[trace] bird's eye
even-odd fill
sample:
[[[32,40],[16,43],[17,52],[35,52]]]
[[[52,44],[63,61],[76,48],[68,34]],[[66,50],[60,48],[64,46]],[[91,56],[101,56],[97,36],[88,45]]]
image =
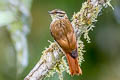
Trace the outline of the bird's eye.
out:
[[[59,14],[59,17],[63,17],[64,15],[63,14]]]
[[[63,15],[58,16],[61,17],[63,17]]]

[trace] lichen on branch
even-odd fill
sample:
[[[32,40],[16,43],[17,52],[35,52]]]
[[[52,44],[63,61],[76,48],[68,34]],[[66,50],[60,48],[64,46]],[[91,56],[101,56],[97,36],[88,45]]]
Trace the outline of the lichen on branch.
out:
[[[105,8],[109,5],[111,0],[88,0],[82,4],[82,7],[79,12],[75,13],[73,16],[72,21],[71,23],[75,31],[77,39],[78,45],[79,64],[80,66],[83,61],[84,61],[83,54],[85,52],[84,47],[84,45],[82,41],[81,40],[81,35],[84,35],[84,39],[85,38],[89,44],[90,41],[90,39],[88,35],[88,34],[90,30],[93,30],[94,24],[94,23],[98,21],[96,20],[103,7],[105,7]],[[26,76],[25,80],[39,80],[39,79],[41,80],[45,78],[45,77],[49,77],[55,73],[55,71],[56,73],[57,71],[60,76],[60,80],[63,80],[62,72],[65,71],[68,73],[69,73],[69,69],[65,59],[64,56],[65,56],[63,51],[62,50],[56,42],[51,42],[50,46],[44,51],[43,50],[43,54],[40,60],[39,61],[30,73]]]

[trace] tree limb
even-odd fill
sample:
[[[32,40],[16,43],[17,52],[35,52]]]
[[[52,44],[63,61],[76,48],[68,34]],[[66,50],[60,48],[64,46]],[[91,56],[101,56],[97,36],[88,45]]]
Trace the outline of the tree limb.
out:
[[[100,13],[102,8],[107,6],[108,4],[111,0],[87,0],[87,1],[83,3],[81,10],[77,13],[73,15],[72,22],[71,22],[74,28],[77,35],[78,42],[79,46],[78,49],[80,53],[79,56],[79,61],[80,65],[83,59],[82,55],[83,51],[83,48],[84,46],[80,39],[82,34],[83,34],[85,39],[89,42],[90,42],[90,37],[89,39],[88,32],[94,27],[93,23],[97,21],[96,18],[97,18],[99,13]],[[53,69],[56,64],[60,62],[61,59],[64,55],[63,51],[60,48],[56,43],[56,42],[50,44],[49,48],[48,48],[44,51],[42,56],[41,58],[35,66],[31,71],[25,78],[24,80],[41,80],[45,78],[48,73],[49,73],[51,69]]]

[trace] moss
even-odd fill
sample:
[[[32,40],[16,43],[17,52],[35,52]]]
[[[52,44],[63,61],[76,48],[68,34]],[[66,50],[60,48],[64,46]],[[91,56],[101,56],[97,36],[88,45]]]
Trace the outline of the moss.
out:
[[[100,13],[102,8],[108,6],[108,5],[112,7],[113,8],[110,3],[111,0],[107,0],[105,4],[105,2],[100,2],[102,1],[94,2],[94,3],[87,1],[89,2],[84,2],[82,5],[82,6],[81,10],[77,13],[75,15],[75,12],[72,19],[73,21],[71,22],[76,32],[77,33],[76,34],[80,36],[77,36],[77,37],[78,45],[78,54],[79,58],[78,56],[79,61],[79,65],[82,65],[80,64],[84,61],[83,54],[85,52],[84,48],[84,44],[81,40],[81,36],[79,35],[80,34],[83,34],[84,36],[84,37],[89,44],[90,42],[90,38],[88,34],[89,34],[89,31],[93,30],[94,26],[95,28],[94,23],[97,22],[97,17],[99,16],[99,12]],[[59,75],[60,80],[63,80],[63,74],[62,76],[63,71],[65,71],[70,74],[69,69],[69,68],[65,59],[64,56],[58,61],[57,61],[56,65],[54,67],[49,73],[47,76],[48,77],[49,77],[55,73],[56,71]],[[78,32],[79,34],[78,34],[77,34]]]

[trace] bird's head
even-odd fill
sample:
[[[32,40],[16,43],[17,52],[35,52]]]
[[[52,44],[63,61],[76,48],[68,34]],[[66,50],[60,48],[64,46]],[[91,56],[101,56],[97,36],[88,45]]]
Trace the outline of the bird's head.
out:
[[[51,11],[48,11],[48,12],[50,15],[52,19],[52,20],[57,19],[59,19],[67,17],[65,11],[63,11],[59,9],[55,9]]]

